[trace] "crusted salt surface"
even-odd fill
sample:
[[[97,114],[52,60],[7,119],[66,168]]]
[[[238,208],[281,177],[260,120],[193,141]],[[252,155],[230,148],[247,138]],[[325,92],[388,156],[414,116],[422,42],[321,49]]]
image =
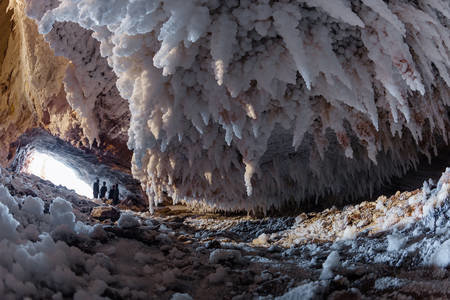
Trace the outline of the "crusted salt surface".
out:
[[[450,168],[446,169],[436,186],[425,185],[424,189],[411,192],[397,193],[389,198],[383,196],[374,202],[364,202],[355,206],[348,206],[344,210],[328,209],[320,213],[313,213],[297,219],[299,221],[292,228],[272,235],[270,244],[276,244],[289,247],[295,243],[299,246],[300,260],[309,257],[313,257],[319,253],[328,253],[327,261],[336,255],[335,251],[339,251],[342,264],[359,263],[380,263],[395,266],[407,266],[413,261],[416,266],[436,265],[442,267],[447,267],[450,263],[449,253],[450,235],[448,228],[450,228],[450,188],[449,184]],[[342,239],[341,231],[349,230],[357,236],[351,240]],[[323,279],[332,277],[330,268],[326,268],[327,263],[323,263]]]
[[[67,37],[77,35],[82,43],[92,36],[100,42],[98,47],[118,77],[116,84],[122,96],[129,100],[131,115],[128,146],[134,151],[132,172],[141,182],[150,199],[150,209],[168,194],[175,202],[186,201],[221,209],[267,209],[293,199],[297,202],[328,194],[356,196],[369,193],[384,180],[393,175],[400,175],[417,163],[419,151],[428,154],[436,145],[433,136],[438,134],[447,140],[448,124],[446,109],[450,102],[449,85],[450,40],[448,34],[449,2],[427,0],[419,5],[399,0],[329,1],[203,1],[116,1],[109,3],[88,0],[36,1],[26,0],[28,16],[34,17],[53,48],[73,61],[78,66],[89,53],[72,51]],[[83,70],[96,73],[92,80],[86,81],[78,69],[68,68],[66,90],[70,103],[81,115],[83,129],[91,140],[99,134],[92,110],[95,97],[101,88],[114,83],[111,77],[101,78],[96,70],[104,68],[104,62],[88,60]],[[90,41],[85,48],[98,51]]]
[[[309,282],[311,283],[306,283],[296,287],[292,289],[283,295],[274,299],[281,300],[288,300],[303,299],[307,300],[312,299],[316,299],[320,294],[323,288],[323,284],[322,286],[320,282]]]
[[[387,251],[397,251],[401,249],[405,244],[407,240],[407,238],[402,236],[402,235],[393,233],[395,234],[392,234],[387,236],[388,244]]]
[[[396,289],[397,289],[403,286],[409,282],[405,279],[401,279],[393,277],[384,277],[376,280],[375,283],[374,288],[377,290]]]
[[[125,229],[128,228],[133,228],[138,227],[140,226],[140,222],[138,218],[132,213],[122,213],[118,221],[118,226]]]

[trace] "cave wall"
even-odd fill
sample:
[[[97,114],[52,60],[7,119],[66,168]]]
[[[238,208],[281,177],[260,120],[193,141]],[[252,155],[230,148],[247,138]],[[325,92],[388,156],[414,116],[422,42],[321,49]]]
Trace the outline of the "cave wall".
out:
[[[9,151],[9,144],[14,141],[29,128],[50,125],[49,114],[64,116],[70,119],[67,103],[64,99],[64,93],[62,82],[68,63],[67,59],[60,57],[55,57],[43,36],[38,33],[37,28],[33,21],[24,15],[24,4],[2,0],[0,8],[0,13],[2,25],[2,40],[0,84],[0,107],[1,123],[0,138],[1,142],[0,153],[0,159],[3,165],[7,162]]]
[[[2,65],[8,48],[8,44],[10,33],[11,33],[13,24],[12,23],[12,11],[7,12],[8,1],[2,1],[4,0],[0,1],[0,11],[1,15],[0,22],[0,27],[2,34],[0,37],[0,65]]]
[[[45,129],[52,134],[88,151],[92,151],[103,157],[111,164],[115,162],[121,169],[129,171],[131,153],[126,146],[129,113],[127,101],[120,97],[115,86],[115,75],[107,65],[106,60],[99,55],[97,41],[90,37],[91,32],[85,31],[82,40],[69,34],[76,24],[61,24],[45,37],[38,32],[36,23],[26,16],[26,3],[22,1],[2,0],[0,8],[0,20],[2,28],[0,66],[0,115],[2,119],[0,131],[1,142],[0,161],[5,166],[13,156],[15,151],[14,143],[20,135],[33,128],[39,127]],[[78,55],[83,51],[83,55],[73,56],[59,49],[52,49],[48,40],[59,39],[61,29],[65,32],[65,47]],[[99,88],[87,90],[83,80],[91,80],[95,72],[104,74],[104,82],[94,84]],[[72,102],[73,97],[82,98],[83,102]],[[90,114],[86,117],[86,109]],[[95,140],[95,146],[91,147]]]

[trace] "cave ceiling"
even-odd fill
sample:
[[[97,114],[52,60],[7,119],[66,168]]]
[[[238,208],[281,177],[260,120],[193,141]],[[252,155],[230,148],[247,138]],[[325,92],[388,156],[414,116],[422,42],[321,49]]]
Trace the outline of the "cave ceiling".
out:
[[[297,205],[329,195],[343,200],[368,195],[394,176],[400,176],[417,165],[423,155],[430,159],[447,145],[449,124],[448,109],[450,102],[450,4],[441,0],[403,1],[362,0],[316,1],[212,1],[190,0],[181,5],[176,1],[111,1],[106,9],[103,1],[1,0],[0,5],[0,117],[1,163],[6,164],[15,155],[14,140],[32,128],[41,128],[81,149],[92,151],[99,157],[109,157],[139,180],[150,199],[150,209],[167,195],[175,202],[183,201],[226,210],[244,209],[251,210],[279,207],[288,201]]]

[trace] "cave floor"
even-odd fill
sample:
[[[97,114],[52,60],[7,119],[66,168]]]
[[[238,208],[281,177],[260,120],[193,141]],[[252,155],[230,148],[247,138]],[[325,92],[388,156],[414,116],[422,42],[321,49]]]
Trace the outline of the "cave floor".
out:
[[[90,213],[97,204],[62,187],[57,187],[32,175],[10,173],[3,169],[0,182],[20,205],[18,210],[11,208],[10,213],[20,224],[17,228],[20,238],[8,242],[16,251],[26,246],[34,260],[19,260],[13,255],[14,264],[0,258],[0,293],[12,299],[21,297],[65,299],[194,299],[284,299],[450,298],[450,274],[446,267],[450,261],[449,250],[445,242],[448,238],[449,194],[450,172],[445,173],[437,185],[427,184],[421,189],[410,192],[397,193],[391,197],[380,197],[374,202],[365,202],[339,210],[333,207],[318,213],[302,214],[296,217],[277,217],[255,218],[247,216],[225,216],[220,214],[196,212],[183,205],[168,205],[157,208],[154,214],[121,210],[122,218],[117,221],[94,219]],[[71,203],[73,215],[81,223],[68,230],[72,221],[54,222],[55,216],[51,204],[58,196]],[[24,207],[28,196],[38,197],[44,201],[44,213],[37,222]],[[51,237],[57,250],[39,249],[47,238]],[[38,269],[43,268],[37,254],[48,258],[44,260],[49,275],[39,275]],[[20,272],[20,268],[31,273],[26,277]],[[1,241],[0,250],[6,251]],[[67,259],[51,259],[63,256]],[[28,285],[35,288],[19,288]],[[6,202],[4,194],[0,200]]]

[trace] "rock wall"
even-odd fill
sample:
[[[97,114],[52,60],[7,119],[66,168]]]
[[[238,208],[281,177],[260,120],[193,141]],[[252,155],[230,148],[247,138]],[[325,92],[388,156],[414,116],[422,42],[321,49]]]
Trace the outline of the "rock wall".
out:
[[[70,119],[67,102],[65,100],[62,82],[68,63],[67,59],[60,57],[55,57],[43,37],[38,33],[36,25],[24,15],[24,4],[12,2],[8,5],[8,1],[2,0],[0,8],[2,32],[0,86],[1,84],[0,105],[1,124],[0,137],[1,141],[0,158],[4,165],[8,159],[9,144],[28,129],[37,126],[45,126],[50,124],[50,115],[65,115]]]
[[[96,137],[96,142],[93,149],[98,155],[111,157],[124,169],[129,169],[129,162],[131,154],[126,145],[129,114],[127,102],[119,96],[116,88],[114,75],[104,59],[98,54],[98,44],[87,31],[82,44],[74,36],[66,46],[75,51],[89,51],[90,56],[85,55],[78,58],[68,55],[64,58],[59,49],[51,49],[47,39],[58,38],[63,26],[66,33],[77,24],[61,24],[59,28],[55,28],[46,38],[38,32],[35,22],[27,17],[25,13],[26,6],[23,1],[3,0],[0,5],[0,18],[2,33],[0,51],[0,87],[0,113],[2,120],[0,127],[1,146],[0,155],[1,162],[4,166],[13,156],[15,149],[14,145],[9,145],[30,128],[40,127],[78,147],[89,148]],[[96,70],[104,74],[109,84],[101,83],[98,89],[87,91],[75,84],[68,85],[68,78],[79,80],[90,80],[89,70],[84,67],[88,59],[96,60],[94,65],[99,65],[103,59],[103,69]],[[75,105],[70,101],[74,97],[79,97],[80,93],[86,95],[85,103],[81,107]],[[95,126],[95,137],[92,138],[91,126]],[[85,108],[89,108],[90,115],[86,117]]]

